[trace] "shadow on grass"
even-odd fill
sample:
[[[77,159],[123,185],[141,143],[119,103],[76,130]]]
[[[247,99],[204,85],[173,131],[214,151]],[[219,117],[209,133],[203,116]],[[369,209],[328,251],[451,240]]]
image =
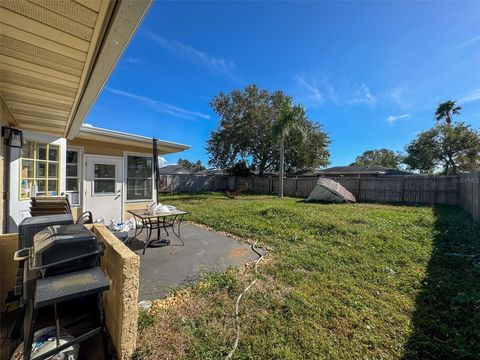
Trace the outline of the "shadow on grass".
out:
[[[434,247],[422,288],[416,300],[416,309],[413,315],[413,331],[406,345],[404,359],[480,359],[480,254],[480,228],[480,224],[475,224],[467,214],[458,208],[443,206],[434,206],[436,216],[435,227],[435,242]]]

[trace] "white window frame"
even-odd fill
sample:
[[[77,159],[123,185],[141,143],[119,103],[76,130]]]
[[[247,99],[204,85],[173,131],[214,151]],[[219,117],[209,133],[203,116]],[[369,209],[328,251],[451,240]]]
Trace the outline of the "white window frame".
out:
[[[152,200],[157,201],[155,200],[154,167],[154,162],[152,162],[152,197],[150,198],[130,200],[127,199],[128,187],[128,156],[137,156],[142,157],[153,158],[152,154],[145,153],[129,152],[124,152],[124,187],[125,191],[124,192],[123,199],[125,203],[137,203],[148,202]]]
[[[81,208],[83,204],[83,199],[84,179],[83,175],[84,161],[84,151],[83,147],[71,146],[67,145],[66,151],[77,151],[78,155],[77,174],[79,182],[79,203],[75,205],[70,204],[72,208]],[[66,173],[67,164],[66,161],[66,152],[65,155],[65,194],[70,193],[66,189],[67,176]]]

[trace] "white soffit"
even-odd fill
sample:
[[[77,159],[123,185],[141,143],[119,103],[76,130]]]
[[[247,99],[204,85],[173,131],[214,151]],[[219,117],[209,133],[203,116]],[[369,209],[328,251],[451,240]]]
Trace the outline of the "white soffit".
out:
[[[77,133],[85,116],[115,65],[150,4],[150,0],[55,0],[0,0],[0,95],[19,128],[40,132],[71,137]]]

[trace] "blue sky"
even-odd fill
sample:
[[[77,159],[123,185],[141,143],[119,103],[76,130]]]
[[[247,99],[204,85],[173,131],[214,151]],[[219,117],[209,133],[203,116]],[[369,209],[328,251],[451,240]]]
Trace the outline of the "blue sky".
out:
[[[205,144],[211,130],[217,127],[219,119],[209,106],[210,100],[221,91],[226,92],[253,83],[271,90],[281,89],[294,97],[294,101],[304,105],[310,118],[321,123],[332,138],[331,165],[346,165],[365,150],[384,147],[399,151],[419,132],[432,126],[435,122],[433,114],[438,103],[448,99],[457,100],[464,109],[459,119],[480,129],[480,2],[244,2],[163,2],[155,1],[86,120],[93,125],[188,144],[193,149],[165,157],[170,164],[181,158],[208,161]]]

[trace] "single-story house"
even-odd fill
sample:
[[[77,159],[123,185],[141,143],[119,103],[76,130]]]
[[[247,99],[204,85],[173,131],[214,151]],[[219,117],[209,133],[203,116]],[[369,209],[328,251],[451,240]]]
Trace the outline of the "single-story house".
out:
[[[320,170],[304,172],[297,176],[332,176],[355,177],[361,177],[392,176],[413,175],[409,172],[402,170],[375,165],[365,166],[342,166],[332,167]]]
[[[158,173],[160,175],[180,175],[191,174],[191,171],[178,164],[174,164],[172,165],[167,165],[159,168]]]
[[[84,120],[150,5],[151,0],[121,1],[68,0],[63,2],[49,1],[39,4],[35,2],[9,1],[1,2],[0,45],[0,122],[2,129],[0,148],[0,233],[16,231],[19,223],[29,215],[30,197],[66,195],[70,200],[74,217],[87,209],[91,211],[95,219],[102,218],[118,221],[125,219],[127,209],[146,207],[154,197],[152,138],[83,125]],[[183,151],[190,146],[159,140],[158,155]],[[17,147],[23,139],[23,146]]]

